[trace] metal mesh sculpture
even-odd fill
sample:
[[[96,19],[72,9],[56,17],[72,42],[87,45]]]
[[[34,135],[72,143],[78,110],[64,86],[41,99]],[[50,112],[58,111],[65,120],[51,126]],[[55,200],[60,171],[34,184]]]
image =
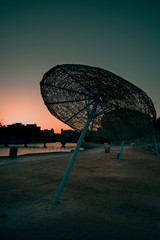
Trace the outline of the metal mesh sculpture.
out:
[[[153,128],[153,124],[156,118],[156,112],[153,104],[150,98],[140,89],[131,83],[116,75],[104,69],[82,65],[70,64],[66,64],[60,65],[54,67],[45,74],[40,84],[41,88],[41,93],[45,104],[49,110],[54,116],[74,129],[79,130],[83,130],[82,132],[76,148],[72,156],[63,178],[54,199],[53,204],[58,203],[62,191],[67,180],[80,147],[86,133],[87,129],[94,131],[97,134],[105,137],[111,140],[115,139],[120,140],[133,139],[143,135],[145,131]]]
[[[100,134],[105,133],[105,136],[109,139],[123,140],[136,138],[144,134],[145,130],[150,128],[153,122],[156,118],[156,112],[153,104],[150,98],[140,89],[131,83],[116,75],[106,70],[99,68],[82,65],[68,64],[63,65],[58,65],[47,72],[44,76],[41,82],[41,91],[45,104],[49,110],[54,116],[74,129],[79,130],[83,129],[87,120],[89,110],[93,108],[94,103],[97,101],[97,105],[90,124],[89,129],[99,133]]]

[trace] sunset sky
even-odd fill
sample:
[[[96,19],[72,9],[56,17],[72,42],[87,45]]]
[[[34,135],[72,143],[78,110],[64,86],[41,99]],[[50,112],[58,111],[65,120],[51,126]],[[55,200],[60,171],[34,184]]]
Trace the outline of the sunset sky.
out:
[[[83,0],[79,1],[63,0],[0,0],[0,121],[2,118],[6,125],[18,122],[25,123],[35,123],[43,129],[49,129],[54,128],[55,132],[60,132],[61,128],[68,129],[69,127],[63,124],[50,114],[43,102],[40,92],[40,82],[44,74],[55,65],[67,63],[83,64],[100,67],[108,70],[126,79],[145,91],[152,100],[155,105],[157,116],[160,116],[160,0],[130,0],[126,1],[122,0],[115,0],[105,1]]]

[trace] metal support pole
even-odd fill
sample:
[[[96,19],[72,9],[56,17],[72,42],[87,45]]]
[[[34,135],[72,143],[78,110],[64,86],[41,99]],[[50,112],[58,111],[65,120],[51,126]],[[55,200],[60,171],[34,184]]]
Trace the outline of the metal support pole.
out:
[[[120,163],[122,155],[124,145],[124,141],[122,141],[120,155],[119,153],[118,163]]]
[[[156,140],[155,131],[153,131],[153,136],[154,140],[155,150],[154,151],[155,155],[158,155],[159,149],[158,150],[158,145]]]
[[[56,205],[58,202],[61,194],[63,190],[65,184],[69,176],[71,170],[74,163],[80,147],[85,136],[87,130],[89,126],[92,119],[92,118],[97,106],[97,102],[96,101],[94,105],[91,113],[88,117],[87,121],[83,130],[80,137],[76,147],[70,161],[68,165],[65,173],[60,184],[55,196],[53,200],[53,205]]]

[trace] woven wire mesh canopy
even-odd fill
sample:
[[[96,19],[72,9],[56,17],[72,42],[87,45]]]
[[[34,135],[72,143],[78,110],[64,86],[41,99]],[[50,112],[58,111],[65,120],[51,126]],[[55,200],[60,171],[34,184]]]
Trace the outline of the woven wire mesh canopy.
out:
[[[104,136],[109,139],[114,140],[122,140],[133,139],[142,136],[147,130],[151,129],[156,118],[156,112],[152,101],[145,92],[131,83],[109,71],[100,68],[83,65],[71,64],[65,64],[61,65],[58,65],[49,70],[44,76],[40,84],[41,88],[41,93],[45,104],[50,112],[57,118],[74,129],[81,131],[84,127],[90,111],[97,101],[95,112],[94,110],[93,116],[88,129],[99,135]]]
[[[82,65],[70,64],[65,64],[63,65],[59,65],[54,67],[45,74],[40,84],[41,88],[41,92],[44,102],[49,110],[54,116],[74,129],[82,131],[76,147],[57,191],[53,201],[54,205],[58,203],[59,199],[74,163],[78,152],[86,133],[87,129],[91,130],[98,135],[103,136],[111,140],[115,139],[118,140],[123,140],[119,161],[119,163],[121,158],[124,140],[136,138],[144,134],[146,130],[151,130],[156,119],[156,112],[153,104],[150,98],[140,89],[134,85],[120,77],[104,69]]]

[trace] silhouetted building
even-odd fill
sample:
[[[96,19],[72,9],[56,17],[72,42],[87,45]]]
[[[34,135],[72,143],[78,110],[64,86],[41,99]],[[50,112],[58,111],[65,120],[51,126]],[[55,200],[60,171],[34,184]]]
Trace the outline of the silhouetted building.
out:
[[[45,129],[43,131],[46,136],[51,137],[55,134],[54,133],[53,127],[51,130]]]
[[[29,124],[25,125],[21,123],[13,123],[15,124],[7,125],[7,131],[10,135],[23,136],[36,136],[40,134],[41,131],[39,126],[38,128],[36,124]]]
[[[75,133],[75,131],[71,130],[65,130],[61,129],[61,134],[65,137],[73,137]]]

